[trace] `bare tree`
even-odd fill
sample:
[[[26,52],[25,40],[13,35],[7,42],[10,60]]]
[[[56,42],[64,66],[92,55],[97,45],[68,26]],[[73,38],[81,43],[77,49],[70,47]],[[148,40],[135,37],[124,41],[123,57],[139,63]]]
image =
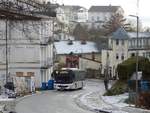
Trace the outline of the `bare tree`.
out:
[[[144,32],[150,32],[150,27],[146,27],[142,30],[144,30]]]
[[[88,38],[88,31],[86,30],[87,29],[82,26],[80,25],[82,24],[77,24],[73,32],[73,34],[77,40],[87,40]]]
[[[120,27],[122,27],[126,30],[130,29],[129,28],[129,25],[131,24],[127,23],[126,24],[126,20],[123,15],[119,14],[116,14],[112,15],[109,21],[105,23],[107,24],[103,25],[104,29],[106,29],[106,34],[109,34],[115,31]]]

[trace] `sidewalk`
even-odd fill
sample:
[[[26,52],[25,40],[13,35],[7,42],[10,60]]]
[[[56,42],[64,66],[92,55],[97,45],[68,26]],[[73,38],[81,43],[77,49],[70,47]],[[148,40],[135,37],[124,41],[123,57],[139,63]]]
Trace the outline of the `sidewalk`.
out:
[[[146,110],[138,108],[130,107],[129,106],[129,105],[122,102],[117,103],[117,99],[115,103],[107,101],[107,98],[107,97],[103,97],[99,92],[91,92],[87,94],[82,94],[78,96],[75,100],[76,104],[82,108],[87,109],[91,111],[97,112],[98,113],[98,112],[111,113],[150,113],[150,110]],[[120,95],[120,100],[122,98]],[[112,98],[111,99],[113,98],[109,97],[108,98]],[[118,97],[119,99],[119,96],[117,96]]]

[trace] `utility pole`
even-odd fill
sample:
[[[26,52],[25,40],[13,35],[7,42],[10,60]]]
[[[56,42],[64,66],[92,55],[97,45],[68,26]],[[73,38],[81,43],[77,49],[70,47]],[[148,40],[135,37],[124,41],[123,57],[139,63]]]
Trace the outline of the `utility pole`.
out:
[[[137,108],[138,104],[138,75],[139,61],[138,63],[139,58],[138,57],[139,53],[138,48],[139,50],[139,44],[138,46],[139,40],[138,41],[139,33],[139,15],[138,17],[139,13],[139,0],[137,0],[137,5],[136,3],[137,7],[137,10],[136,15],[128,15],[135,18],[136,18],[137,22],[137,26],[136,35],[137,40],[136,38],[137,42],[136,45],[137,43],[136,48],[136,96],[135,105]]]
[[[136,47],[137,45],[136,50],[136,98],[135,103],[137,108],[138,98],[138,66],[139,68],[138,64],[139,66],[138,58],[139,60],[138,55],[139,54],[138,49],[139,49],[138,46],[139,40],[138,42],[139,32],[139,16],[134,15],[130,15],[128,16],[135,17],[137,20],[137,32],[136,30],[137,40],[136,38],[137,42],[137,43]]]
[[[137,15],[137,44],[136,57],[136,106],[137,108],[138,98],[138,66],[139,68],[138,64],[139,66],[138,59],[138,46],[139,40],[138,42],[139,32],[139,17]]]
[[[108,81],[110,77],[109,74],[109,54],[107,49],[107,79]]]
[[[109,78],[109,72],[108,74],[109,68],[109,56],[108,49],[107,47],[106,60],[106,67],[104,73],[104,81],[105,89],[108,90],[108,86]]]

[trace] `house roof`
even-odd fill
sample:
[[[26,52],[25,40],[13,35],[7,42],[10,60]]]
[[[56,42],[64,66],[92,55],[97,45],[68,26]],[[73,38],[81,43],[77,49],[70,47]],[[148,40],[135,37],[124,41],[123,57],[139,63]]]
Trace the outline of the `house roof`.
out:
[[[115,39],[126,39],[131,38],[129,39],[136,38],[137,38],[137,33],[135,32],[126,32],[124,28],[120,27],[122,28],[120,28],[116,31],[112,33],[112,38]],[[139,38],[150,38],[150,32],[139,32]]]
[[[128,39],[129,37],[128,33],[125,31],[123,27],[120,27],[118,30],[112,33],[112,38],[115,39]]]
[[[119,6],[91,6],[88,12],[116,12],[118,9],[119,8],[121,7]]]
[[[81,41],[73,41],[73,44],[71,45],[68,44],[68,41],[60,41],[58,42],[54,42],[54,45],[56,49],[57,54],[70,54],[72,52],[76,54],[87,53],[92,53],[93,52],[98,53],[99,52],[97,48],[95,43],[93,42],[87,41],[86,44],[81,44]]]
[[[150,32],[139,32],[139,37],[142,38],[150,38]],[[137,33],[135,32],[128,32],[129,37],[132,38],[137,38]]]

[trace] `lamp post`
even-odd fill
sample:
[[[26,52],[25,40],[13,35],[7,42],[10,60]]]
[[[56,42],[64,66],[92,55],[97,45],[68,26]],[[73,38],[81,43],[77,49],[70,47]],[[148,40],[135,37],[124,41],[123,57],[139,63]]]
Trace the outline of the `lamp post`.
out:
[[[139,30],[139,16],[134,15],[130,15],[128,16],[135,17],[137,20],[137,27],[136,34],[137,38],[136,36],[137,40],[137,44],[136,47],[137,45],[136,52],[136,100],[135,103],[136,101],[136,106],[137,108],[138,95],[138,66],[139,68],[138,64],[139,66],[138,61],[138,44]]]

